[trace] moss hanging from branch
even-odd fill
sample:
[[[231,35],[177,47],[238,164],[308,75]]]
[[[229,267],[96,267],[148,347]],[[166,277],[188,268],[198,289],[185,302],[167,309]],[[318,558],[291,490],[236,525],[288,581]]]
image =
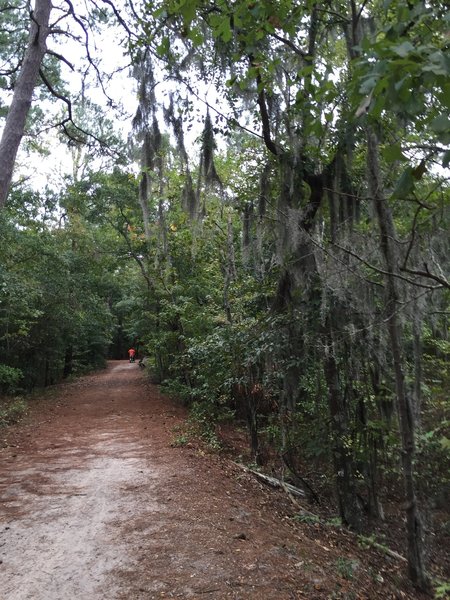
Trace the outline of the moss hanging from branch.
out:
[[[216,146],[212,121],[208,110],[205,119],[204,127],[201,139],[202,144],[201,147],[200,170],[207,187],[217,185],[221,188],[222,184],[221,180],[217,172],[214,161],[214,153]]]

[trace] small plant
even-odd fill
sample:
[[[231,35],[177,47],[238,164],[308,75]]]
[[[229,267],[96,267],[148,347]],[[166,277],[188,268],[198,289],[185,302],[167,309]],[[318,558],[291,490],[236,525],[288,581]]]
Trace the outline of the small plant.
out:
[[[175,380],[167,379],[161,385],[161,391],[165,394],[180,401],[184,406],[188,406],[192,399],[192,392],[191,388]]]
[[[189,436],[186,434],[178,434],[173,440],[171,445],[174,447],[182,447],[186,445],[189,441]]]
[[[434,599],[438,600],[448,598],[450,595],[450,582],[444,582],[440,581],[435,587]]]
[[[0,426],[6,426],[15,423],[20,419],[27,409],[27,404],[23,398],[17,397],[0,404]]]
[[[386,554],[392,553],[390,549],[384,544],[377,541],[375,535],[368,536],[358,535],[358,544],[363,548],[374,548],[383,553]]]
[[[19,383],[23,376],[22,370],[15,368],[2,364],[0,364],[0,392],[10,394],[16,392]]]
[[[384,579],[382,575],[376,569],[369,567],[368,569],[368,573],[372,580],[377,583],[381,584],[384,583]]]
[[[354,574],[359,564],[359,561],[349,559],[344,557],[339,557],[336,562],[336,569],[338,573],[343,579],[350,580],[354,578]]]
[[[201,437],[206,443],[208,447],[212,450],[221,450],[221,444],[214,430],[208,427],[201,433]]]
[[[214,416],[211,411],[211,407],[205,402],[194,402],[190,410],[189,422],[193,430],[207,445],[212,450],[219,450],[221,447],[220,441],[215,430],[215,421]]]
[[[320,518],[316,515],[312,514],[301,513],[294,516],[293,518],[295,521],[310,524],[316,524],[321,522]]]
[[[174,435],[171,444],[172,447],[182,447],[188,444],[191,439],[193,434],[191,430],[187,427],[186,423],[181,425],[177,425],[172,428],[172,432]]]

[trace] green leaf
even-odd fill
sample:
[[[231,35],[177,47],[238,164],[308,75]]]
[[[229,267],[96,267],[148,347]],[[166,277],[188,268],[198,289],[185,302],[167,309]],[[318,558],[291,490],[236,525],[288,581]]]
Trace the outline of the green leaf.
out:
[[[448,437],[443,436],[439,441],[439,442],[441,446],[444,450],[450,450],[450,439],[446,438]]]
[[[375,75],[373,76],[371,75],[363,81],[362,85],[360,86],[359,91],[361,94],[365,95],[372,91],[372,90],[375,86],[379,78]]]
[[[186,0],[180,8],[179,10],[184,20],[185,26],[189,26],[195,17],[196,14],[197,4],[196,0]]]
[[[445,133],[450,131],[450,119],[446,114],[441,114],[432,121],[430,125],[433,131],[438,134]]]
[[[167,55],[169,51],[170,45],[170,41],[168,37],[164,37],[161,43],[158,45],[157,50],[158,55],[162,57]]]
[[[429,58],[430,63],[433,63],[430,66],[431,70],[437,74],[442,74],[447,76],[450,75],[450,58],[443,52],[439,50],[430,55]]]
[[[382,149],[382,154],[385,160],[390,163],[397,161],[403,161],[407,160],[402,151],[400,143],[387,146]]]
[[[414,184],[413,169],[409,165],[402,174],[397,183],[393,192],[392,197],[400,198],[408,195],[414,188]]]
[[[191,41],[192,41],[194,46],[198,47],[202,45],[204,40],[203,36],[199,29],[199,28],[196,27],[191,29],[188,36]]]
[[[426,164],[425,160],[422,160],[419,165],[412,170],[412,175],[414,179],[419,180],[422,178],[427,169],[426,168]]]
[[[450,150],[447,150],[444,154],[442,164],[443,167],[446,168],[450,165]]]
[[[415,50],[413,45],[408,41],[406,41],[401,44],[392,48],[395,53],[399,56],[401,57],[405,57]]]
[[[442,91],[439,95],[439,99],[446,108],[450,110],[450,83],[448,83],[443,86]]]

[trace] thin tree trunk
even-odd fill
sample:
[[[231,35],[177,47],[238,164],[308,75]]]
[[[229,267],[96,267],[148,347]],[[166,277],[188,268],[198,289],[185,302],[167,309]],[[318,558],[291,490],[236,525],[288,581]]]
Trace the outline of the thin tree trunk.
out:
[[[66,349],[65,353],[64,364],[63,374],[63,378],[66,378],[73,373],[73,347],[71,343]]]
[[[420,431],[421,397],[422,369],[422,325],[420,309],[417,300],[414,303],[414,311],[412,325],[413,344],[414,366],[414,379],[413,408],[416,425]]]
[[[226,262],[224,266],[224,279],[223,302],[224,307],[227,317],[228,322],[232,325],[233,319],[229,298],[229,289],[231,284],[236,278],[236,271],[233,236],[233,231],[231,215],[228,215],[227,236],[227,251]]]
[[[384,190],[378,160],[378,140],[373,130],[368,129],[368,173],[370,190],[379,224],[380,234],[380,245],[386,266],[387,274],[385,278],[387,295],[386,304],[390,343],[394,367],[398,417],[402,445],[401,458],[405,493],[408,548],[408,564],[409,574],[415,585],[422,589],[428,589],[429,582],[425,569],[423,555],[423,527],[417,504],[414,475],[415,431],[414,416],[410,400],[407,395],[404,371],[405,362],[402,345],[402,328],[398,317],[399,303],[398,283],[395,277],[395,249],[392,244],[395,237],[395,229],[391,213],[384,198]]]
[[[0,210],[5,205],[11,181],[17,153],[24,131],[27,117],[31,106],[32,98],[42,60],[46,52],[46,43],[49,31],[49,20],[52,7],[51,0],[36,0],[31,22],[28,45],[20,73],[15,87],[12,102],[7,117],[0,145]]]
[[[142,176],[139,193],[139,202],[141,209],[142,213],[145,238],[147,242],[150,242],[152,238],[152,235],[150,223],[150,214],[149,199],[151,194],[152,188],[152,180],[148,173],[144,171],[141,175]]]
[[[347,401],[340,377],[335,355],[335,344],[333,338],[333,317],[338,319],[337,308],[330,307],[330,313],[327,318],[323,333],[328,347],[324,357],[324,373],[328,391],[328,401],[333,443],[333,458],[335,470],[335,486],[340,516],[345,524],[357,531],[362,531],[362,511],[356,492],[353,462],[354,464],[353,452],[348,443],[350,428]]]

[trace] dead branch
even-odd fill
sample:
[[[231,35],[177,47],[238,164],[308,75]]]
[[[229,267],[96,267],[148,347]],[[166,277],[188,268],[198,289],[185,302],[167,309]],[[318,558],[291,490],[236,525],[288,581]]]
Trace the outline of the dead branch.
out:
[[[234,462],[235,465],[242,469],[246,472],[250,473],[265,483],[275,488],[280,488],[288,492],[294,496],[305,498],[306,496],[305,492],[299,488],[273,477],[264,474],[249,468],[239,463]]]
[[[287,467],[291,472],[295,478],[299,479],[304,486],[308,489],[309,493],[312,498],[316,503],[320,504],[320,500],[318,495],[307,481],[298,473],[288,455],[289,454],[285,452],[282,456],[283,461]]]
[[[250,473],[265,483],[275,488],[280,488],[284,490],[290,498],[293,503],[301,512],[317,517],[318,521],[321,519],[316,515],[300,506],[293,496],[305,498],[305,492],[302,490],[275,478],[263,474],[236,462],[232,463],[246,472]],[[389,556],[403,562],[408,562],[405,557],[381,544],[369,539],[364,538],[364,543]],[[346,532],[356,537],[358,535],[349,530]]]

